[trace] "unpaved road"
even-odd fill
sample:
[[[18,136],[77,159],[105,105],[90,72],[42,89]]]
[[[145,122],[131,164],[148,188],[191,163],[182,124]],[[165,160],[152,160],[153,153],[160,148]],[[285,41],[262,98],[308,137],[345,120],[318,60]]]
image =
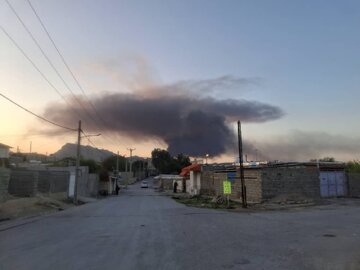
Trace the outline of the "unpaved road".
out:
[[[38,218],[0,223],[0,269],[32,269],[36,270],[77,269],[194,269],[277,269],[345,269],[354,270],[360,269],[360,206],[332,206],[309,208],[297,211],[281,211],[238,213],[232,213],[216,210],[191,208],[177,203],[168,197],[162,196],[150,189],[141,189],[139,185],[134,185],[117,197],[114,197]]]

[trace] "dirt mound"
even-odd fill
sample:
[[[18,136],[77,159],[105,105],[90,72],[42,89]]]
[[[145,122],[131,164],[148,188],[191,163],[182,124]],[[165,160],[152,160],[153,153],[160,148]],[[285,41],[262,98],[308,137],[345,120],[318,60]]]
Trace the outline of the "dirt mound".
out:
[[[22,198],[12,197],[7,201],[0,204],[0,221],[12,219],[20,217],[25,217],[38,215],[44,213],[55,211],[60,211],[65,209],[71,207],[71,203],[67,201],[66,194],[60,193],[62,194],[55,194],[50,197],[44,196],[39,195],[34,197]]]

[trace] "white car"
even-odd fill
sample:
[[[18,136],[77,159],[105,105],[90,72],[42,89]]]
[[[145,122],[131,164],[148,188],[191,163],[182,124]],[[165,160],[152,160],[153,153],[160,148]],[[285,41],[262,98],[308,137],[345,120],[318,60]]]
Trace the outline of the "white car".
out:
[[[148,182],[146,181],[142,181],[141,184],[141,188],[148,188]]]

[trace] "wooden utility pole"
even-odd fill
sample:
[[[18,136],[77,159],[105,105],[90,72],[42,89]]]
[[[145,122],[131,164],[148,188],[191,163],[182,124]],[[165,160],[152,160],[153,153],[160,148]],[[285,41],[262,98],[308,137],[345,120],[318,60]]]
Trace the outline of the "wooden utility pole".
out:
[[[75,205],[77,205],[78,201],[77,194],[77,190],[79,174],[80,160],[80,156],[81,138],[81,120],[79,121],[78,134],[77,151],[76,165],[75,172],[75,178],[74,191],[74,195],[73,200]]]
[[[242,201],[242,206],[243,208],[247,208],[246,191],[245,181],[244,177],[243,158],[242,136],[241,131],[241,123],[242,122],[238,121],[238,146],[239,154],[240,172],[241,185]]]

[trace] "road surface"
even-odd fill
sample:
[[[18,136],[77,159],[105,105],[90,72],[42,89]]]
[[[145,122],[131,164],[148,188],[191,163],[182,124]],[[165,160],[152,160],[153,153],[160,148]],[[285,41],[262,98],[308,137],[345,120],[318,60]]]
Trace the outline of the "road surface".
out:
[[[43,270],[70,269],[187,269],[275,269],[360,269],[360,208],[355,206],[318,207],[299,211],[279,211],[236,213],[216,210],[191,208],[178,203],[150,189],[142,189],[136,184],[120,195],[53,214],[36,218],[19,221],[14,221],[0,224],[0,270],[12,269],[17,270],[26,269]]]

